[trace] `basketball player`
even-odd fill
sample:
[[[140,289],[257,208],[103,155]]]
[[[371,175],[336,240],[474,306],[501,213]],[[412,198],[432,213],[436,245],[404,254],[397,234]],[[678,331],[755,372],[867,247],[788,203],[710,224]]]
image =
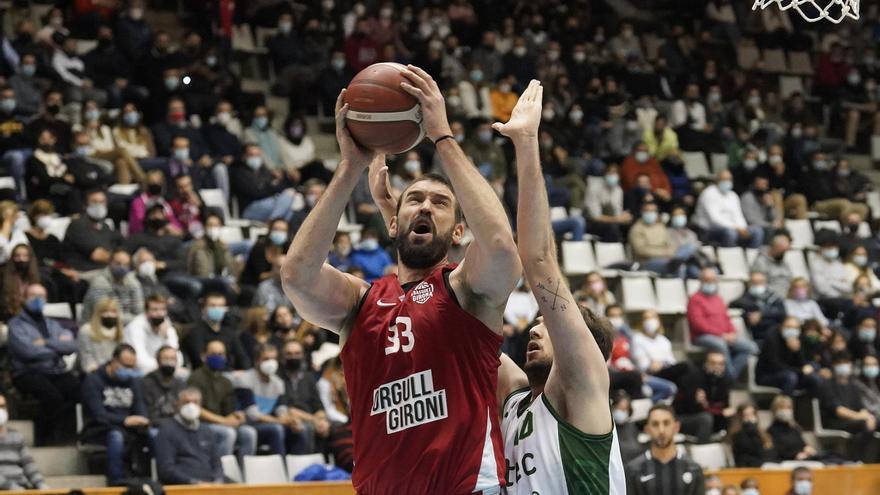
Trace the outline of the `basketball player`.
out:
[[[508,124],[495,123],[492,127],[511,139],[515,147],[518,178],[517,243],[526,278],[536,297],[542,316],[537,325],[531,328],[525,367],[527,381],[522,380],[522,371],[505,356],[498,381],[512,391],[502,406],[505,457],[507,462],[506,485],[512,494],[625,494],[625,476],[609,405],[609,377],[606,364],[611,348],[610,323],[587,310],[581,311],[571,293],[558,265],[545,184],[539,161],[538,129],[541,118],[542,86],[534,80],[518,101]]]
[[[353,189],[373,159],[385,161],[355,144],[344,125],[348,106],[342,104],[344,91],[336,104],[337,137],[343,157],[329,186],[293,240],[282,267],[283,289],[306,320],[340,334],[343,362],[352,409],[354,460],[353,486],[361,494],[499,494],[504,471],[496,395],[503,308],[522,271],[512,233],[499,199],[452,138],[441,92],[431,77],[421,69],[409,65],[403,74],[409,81],[400,86],[420,101],[427,137],[434,142],[448,180],[432,174],[411,184],[400,196],[389,229],[399,256],[398,274],[381,278],[370,285],[325,263],[336,229]],[[459,244],[463,233],[462,211],[475,234],[461,266],[447,264],[447,253],[453,244]]]
[[[533,80],[518,101],[508,124],[495,124],[494,128],[511,139],[515,146],[519,180],[518,245],[526,276],[539,304],[543,318],[531,329],[525,373],[505,355],[501,356],[498,381],[498,395],[503,400],[502,424],[505,440],[506,475],[505,484],[510,494],[600,494],[625,495],[625,475],[610,412],[606,361],[611,351],[610,324],[588,310],[581,313],[565,282],[557,263],[545,184],[539,165],[537,133],[541,115],[542,86]],[[391,218],[393,199],[387,179],[387,168],[374,161],[371,189],[374,199],[386,218]]]

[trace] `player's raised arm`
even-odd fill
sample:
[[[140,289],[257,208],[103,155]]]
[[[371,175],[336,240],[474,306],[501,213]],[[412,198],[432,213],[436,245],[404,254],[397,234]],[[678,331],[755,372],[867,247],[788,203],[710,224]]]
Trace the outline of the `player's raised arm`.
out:
[[[552,232],[546,187],[539,161],[538,129],[541,118],[543,89],[539,82],[533,80],[521,96],[512,113],[511,119],[506,124],[496,123],[493,127],[512,140],[515,147],[518,176],[518,249],[528,282],[537,299],[555,354],[552,368],[543,392],[566,420],[587,434],[607,434],[612,424],[608,399],[609,379],[605,360],[570,291],[557,262],[554,236]]]
[[[361,176],[375,157],[373,153],[356,145],[345,127],[345,116],[349,106],[342,104],[344,89],[336,103],[336,134],[341,150],[342,158],[328,187],[293,239],[281,269],[283,286],[285,293],[305,320],[338,333],[368,287],[365,281],[341,272],[325,262],[341,217],[353,191]]]
[[[509,222],[500,201],[492,188],[468,159],[452,135],[447,119],[444,99],[436,82],[423,69],[410,65],[403,73],[410,83],[402,83],[402,88],[420,100],[427,137],[433,141],[440,156],[443,169],[449,179],[474,238],[468,249],[466,258],[453,275],[452,281],[454,288],[459,283],[463,286],[465,299],[475,296],[473,301],[461,301],[466,306],[475,302],[482,307],[500,308],[505,304],[520,275],[521,269]],[[496,321],[487,326],[501,333],[500,312]]]

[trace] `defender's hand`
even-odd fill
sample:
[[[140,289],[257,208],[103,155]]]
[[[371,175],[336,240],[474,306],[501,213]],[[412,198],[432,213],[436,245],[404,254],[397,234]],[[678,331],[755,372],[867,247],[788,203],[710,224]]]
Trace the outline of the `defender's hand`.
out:
[[[541,120],[543,88],[538,80],[532,80],[529,85],[520,97],[512,112],[511,117],[507,123],[495,123],[491,126],[497,131],[513,140],[524,138],[537,138],[538,128]]]

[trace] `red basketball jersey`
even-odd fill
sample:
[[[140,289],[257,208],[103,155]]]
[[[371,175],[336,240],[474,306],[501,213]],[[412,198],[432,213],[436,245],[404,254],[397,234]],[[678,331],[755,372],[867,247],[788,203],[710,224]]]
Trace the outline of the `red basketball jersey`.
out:
[[[498,354],[502,338],[460,307],[448,286],[444,273],[452,271],[454,264],[435,269],[427,278],[404,291],[395,275],[384,277],[373,283],[362,304],[341,355],[350,399],[354,446],[353,484],[358,493],[367,495],[428,494],[456,495],[497,488],[503,479],[503,449],[499,426],[496,395]]]

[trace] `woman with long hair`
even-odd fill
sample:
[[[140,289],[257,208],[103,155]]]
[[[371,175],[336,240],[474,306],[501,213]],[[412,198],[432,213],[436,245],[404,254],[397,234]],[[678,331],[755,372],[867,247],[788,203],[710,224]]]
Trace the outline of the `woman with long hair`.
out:
[[[92,315],[89,321],[80,328],[77,339],[79,366],[84,373],[90,373],[111,360],[115,348],[123,339],[123,328],[121,314],[118,303],[115,298],[103,297],[96,302]]]
[[[255,360],[257,356],[255,354],[258,346],[270,342],[272,334],[267,327],[267,322],[268,312],[265,307],[259,306],[248,308],[245,312],[242,321],[242,329],[239,335],[239,338],[245,351],[252,360]]]
[[[739,405],[735,416],[731,419],[728,439],[732,446],[736,467],[759,467],[766,462],[776,461],[776,455],[771,436],[759,428],[757,421],[757,412],[754,405],[747,403]]]
[[[327,361],[323,367],[321,377],[317,383],[317,387],[320,397],[328,418],[331,422],[340,423],[346,423],[349,421],[350,409],[350,405],[345,382],[344,373],[341,361],[338,356]]]
[[[5,321],[20,312],[25,298],[25,293],[28,285],[41,283],[38,265],[32,249],[26,244],[18,244],[13,249],[9,260],[2,268],[2,303],[0,303],[0,318]]]
[[[612,292],[608,290],[606,282],[600,273],[595,271],[588,274],[581,289],[575,292],[574,296],[579,305],[590,309],[596,314],[600,315],[605,313],[606,307],[616,303],[615,297]]]

